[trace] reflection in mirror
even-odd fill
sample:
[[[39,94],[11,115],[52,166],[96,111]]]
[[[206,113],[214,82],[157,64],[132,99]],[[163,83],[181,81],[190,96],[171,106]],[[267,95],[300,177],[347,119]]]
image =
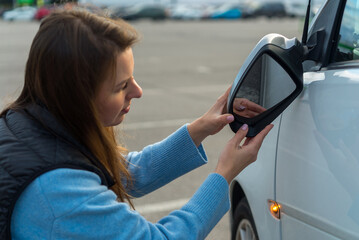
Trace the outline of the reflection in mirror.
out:
[[[233,102],[233,112],[238,116],[248,118],[252,118],[256,116],[279,103],[287,97],[296,89],[296,85],[288,74],[272,57],[267,54],[263,54],[252,66],[243,80],[236,94],[236,96]]]

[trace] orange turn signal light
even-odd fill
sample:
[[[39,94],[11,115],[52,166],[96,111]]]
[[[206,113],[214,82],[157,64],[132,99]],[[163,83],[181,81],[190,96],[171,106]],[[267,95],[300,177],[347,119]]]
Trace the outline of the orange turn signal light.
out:
[[[272,200],[268,200],[268,204],[269,210],[272,216],[277,219],[280,219],[280,213],[281,205],[276,202]]]

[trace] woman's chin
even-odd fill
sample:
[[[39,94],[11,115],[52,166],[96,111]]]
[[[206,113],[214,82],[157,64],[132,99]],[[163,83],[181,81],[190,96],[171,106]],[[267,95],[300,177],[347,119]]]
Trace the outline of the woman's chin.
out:
[[[118,125],[122,123],[125,117],[123,114],[122,116],[121,116],[114,120],[110,123],[107,123],[103,125],[106,127],[113,127]]]
[[[113,126],[115,126],[121,124],[125,118],[125,115],[123,115],[117,119],[116,120]]]

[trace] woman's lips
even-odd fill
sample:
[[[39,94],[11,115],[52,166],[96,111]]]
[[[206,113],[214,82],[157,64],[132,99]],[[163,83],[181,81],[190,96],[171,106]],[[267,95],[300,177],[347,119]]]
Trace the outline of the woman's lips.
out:
[[[128,107],[122,110],[121,112],[126,114],[127,113],[130,111],[130,106],[128,106]]]

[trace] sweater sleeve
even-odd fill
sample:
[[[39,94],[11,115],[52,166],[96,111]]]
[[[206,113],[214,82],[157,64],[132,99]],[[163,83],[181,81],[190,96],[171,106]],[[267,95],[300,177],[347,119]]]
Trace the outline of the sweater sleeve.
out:
[[[126,158],[129,161],[128,168],[133,180],[132,188],[126,190],[132,196],[139,197],[151,192],[161,187],[182,175],[208,162],[203,146],[201,145],[197,148],[187,130],[187,125],[184,125],[168,137],[160,142],[147,146],[140,152],[130,152]]]
[[[225,179],[217,174],[210,174],[193,196],[181,209],[174,211],[156,223],[150,223],[137,212],[130,209],[128,203],[116,202],[116,195],[106,187],[100,184],[100,178],[94,173],[82,170],[68,169],[58,169],[46,173],[34,180],[24,191],[16,203],[12,218],[11,227],[13,239],[27,239],[31,238],[42,239],[101,239],[105,240],[124,239],[204,239],[211,230],[229,209],[228,185]]]

